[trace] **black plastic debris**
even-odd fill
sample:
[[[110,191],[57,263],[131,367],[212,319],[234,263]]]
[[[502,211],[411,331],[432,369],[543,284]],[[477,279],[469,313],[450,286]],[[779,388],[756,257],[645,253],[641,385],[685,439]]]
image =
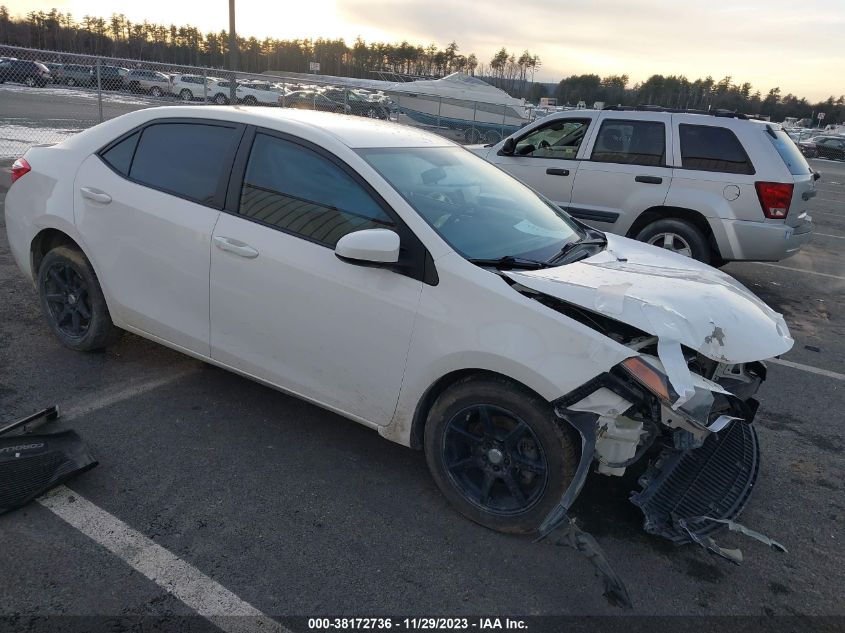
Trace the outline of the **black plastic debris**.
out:
[[[759,446],[755,428],[751,425],[737,420],[720,432],[710,434],[699,448],[689,450],[665,449],[639,480],[642,490],[631,494],[631,501],[641,509],[645,515],[644,528],[646,532],[664,537],[677,544],[700,542],[707,535],[724,526],[723,521],[735,519],[745,507],[757,478],[759,469]]]
[[[57,407],[51,407],[0,428],[0,514],[22,507],[47,491],[71,478],[96,466],[98,462],[92,458],[82,439],[75,431],[69,430],[52,434],[35,434],[28,432],[43,424],[58,418],[59,414]]]

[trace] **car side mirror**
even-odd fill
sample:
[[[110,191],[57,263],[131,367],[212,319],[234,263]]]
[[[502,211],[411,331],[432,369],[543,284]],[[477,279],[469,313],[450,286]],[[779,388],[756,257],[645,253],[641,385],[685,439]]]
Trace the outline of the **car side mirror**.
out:
[[[347,234],[338,241],[335,248],[335,254],[339,258],[350,263],[367,264],[394,264],[398,262],[400,246],[400,238],[395,232],[387,229],[366,229]]]
[[[502,147],[497,154],[502,155],[506,155],[510,156],[514,154],[516,145],[516,143],[513,137],[508,137],[505,141]]]

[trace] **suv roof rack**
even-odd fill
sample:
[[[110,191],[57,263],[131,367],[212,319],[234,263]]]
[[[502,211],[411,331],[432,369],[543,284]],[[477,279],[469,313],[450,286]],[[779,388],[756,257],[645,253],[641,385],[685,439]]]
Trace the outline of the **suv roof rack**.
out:
[[[603,110],[618,111],[639,111],[696,114],[730,118],[745,119],[754,118],[742,113],[725,109],[713,109],[707,110],[689,109],[669,108],[657,105],[643,104],[635,106],[613,105],[604,107]]]

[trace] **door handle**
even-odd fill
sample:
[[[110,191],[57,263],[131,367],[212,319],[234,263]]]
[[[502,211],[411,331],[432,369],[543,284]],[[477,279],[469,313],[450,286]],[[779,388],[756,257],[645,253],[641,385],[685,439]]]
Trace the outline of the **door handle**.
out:
[[[553,168],[546,168],[546,175],[569,176],[569,169]]]
[[[87,199],[103,204],[107,204],[111,202],[112,198],[109,194],[93,188],[87,187],[81,187],[80,190],[82,196]]]
[[[650,184],[661,184],[663,181],[662,177],[640,175],[635,177],[635,182]]]
[[[241,257],[252,259],[258,257],[259,253],[257,250],[245,243],[235,239],[226,237],[219,237],[217,236],[213,238],[216,247],[224,251],[230,252]]]

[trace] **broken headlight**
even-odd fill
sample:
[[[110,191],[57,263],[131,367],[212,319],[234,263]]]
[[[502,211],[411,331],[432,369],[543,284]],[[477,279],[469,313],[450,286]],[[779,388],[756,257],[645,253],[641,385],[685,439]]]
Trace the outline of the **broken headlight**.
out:
[[[644,355],[627,358],[620,365],[634,380],[658,398],[661,404],[682,417],[698,429],[717,433],[733,420],[742,419],[750,422],[754,412],[750,406],[717,384],[695,373],[690,373],[693,390],[690,396],[683,398],[675,391],[658,358]]]

